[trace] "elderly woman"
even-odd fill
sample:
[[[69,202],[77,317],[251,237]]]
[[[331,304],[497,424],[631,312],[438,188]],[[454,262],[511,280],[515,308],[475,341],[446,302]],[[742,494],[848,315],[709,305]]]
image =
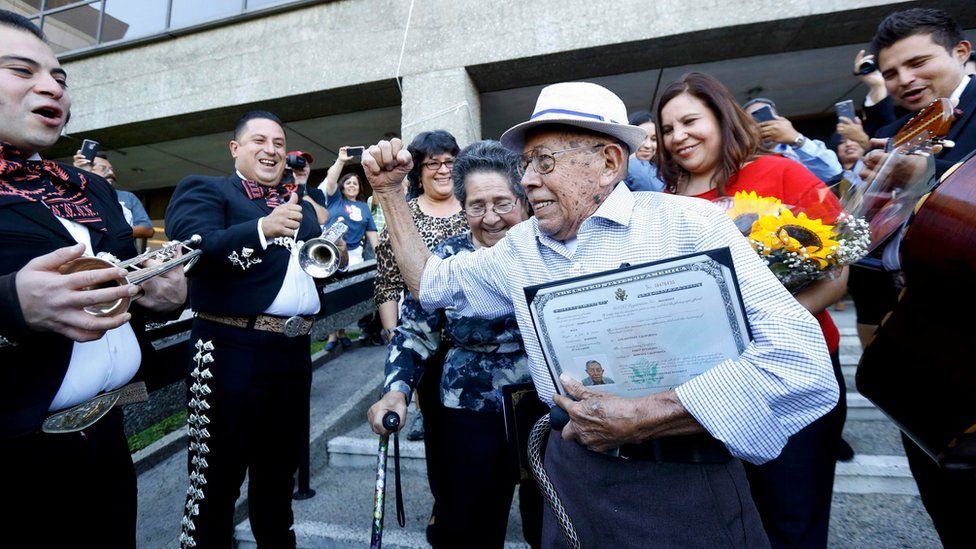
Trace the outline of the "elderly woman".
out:
[[[527,359],[514,315],[491,319],[465,318],[450,309],[426,313],[411,295],[403,303],[401,323],[390,346],[386,368],[385,395],[369,409],[369,421],[375,433],[386,433],[381,419],[391,409],[405,415],[410,394],[429,364],[443,356],[443,372],[440,377],[440,400],[444,407],[437,433],[443,443],[435,446],[436,455],[428,455],[428,474],[432,486],[440,486],[434,505],[435,528],[429,529],[428,538],[435,547],[503,547],[515,484],[510,475],[502,407],[501,386],[530,381]],[[528,205],[522,189],[516,184],[516,155],[494,141],[482,141],[466,147],[454,161],[454,192],[470,225],[471,230],[443,241],[431,251],[441,258],[472,252],[481,247],[491,247],[505,236],[508,229],[528,218]],[[524,535],[531,544],[537,547],[541,516],[541,502],[531,482],[521,484],[520,496]]]

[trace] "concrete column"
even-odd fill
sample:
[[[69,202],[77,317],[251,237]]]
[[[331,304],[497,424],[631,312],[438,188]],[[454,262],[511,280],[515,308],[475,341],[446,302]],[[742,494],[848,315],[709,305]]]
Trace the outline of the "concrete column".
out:
[[[402,76],[401,136],[407,144],[418,134],[427,131],[443,129],[454,135],[461,148],[481,138],[480,105],[479,92],[467,72],[464,68],[454,68],[419,74]]]

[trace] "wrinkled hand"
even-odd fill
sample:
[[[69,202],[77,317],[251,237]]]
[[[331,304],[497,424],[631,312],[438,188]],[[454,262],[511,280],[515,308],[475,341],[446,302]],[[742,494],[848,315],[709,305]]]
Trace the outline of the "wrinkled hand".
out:
[[[82,289],[119,279],[129,274],[125,269],[112,268],[84,271],[63,275],[57,270],[64,264],[83,255],[85,248],[81,243],[71,247],[62,248],[33,259],[18,272],[15,279],[17,294],[26,323],[32,330],[54,332],[79,342],[99,339],[106,331],[122,325],[130,320],[132,314],[126,313],[109,317],[96,317],[84,311],[84,307],[112,301],[136,294],[139,290],[138,286],[128,285],[90,290]]]
[[[298,193],[292,193],[287,202],[278,206],[267,216],[263,220],[261,224],[266,239],[268,239],[280,236],[294,236],[296,231],[299,227],[303,216],[303,212],[302,207],[299,203]]]
[[[835,131],[844,138],[849,139],[858,143],[867,151],[870,147],[870,141],[869,137],[863,129],[860,119],[856,118],[852,120],[846,117],[840,117]]]
[[[406,395],[398,390],[391,390],[369,408],[367,415],[369,423],[373,432],[379,435],[386,435],[391,433],[383,426],[383,418],[389,411],[393,411],[397,413],[400,419],[400,429],[405,425],[407,417],[407,408]]]
[[[93,166],[92,162],[82,155],[79,149],[73,157],[73,163],[74,167],[88,171],[92,170]]]
[[[401,193],[401,183],[412,168],[413,164],[412,157],[398,137],[388,141],[384,140],[368,148],[362,155],[362,165],[370,184],[375,191],[384,192]]]
[[[140,305],[150,310],[164,312],[173,310],[181,306],[185,303],[187,295],[187,283],[183,268],[179,266],[142,283],[143,294],[137,299]],[[161,262],[150,259],[144,263],[143,267],[151,267]],[[181,253],[176,255],[174,259],[180,257]]]
[[[760,124],[761,135],[764,140],[790,145],[792,145],[800,134],[794,128],[790,121],[785,118],[777,116],[775,120],[767,121]]]
[[[554,401],[570,415],[570,421],[562,431],[563,440],[574,440],[591,450],[601,452],[617,448],[624,444],[640,442],[638,400],[609,395],[589,389],[576,380],[563,373],[560,377],[561,384],[573,398],[560,395],[554,395]]]

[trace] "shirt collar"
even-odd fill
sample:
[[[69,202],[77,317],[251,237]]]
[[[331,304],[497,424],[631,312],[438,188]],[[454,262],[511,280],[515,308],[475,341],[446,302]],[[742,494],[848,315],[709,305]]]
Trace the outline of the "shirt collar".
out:
[[[590,217],[600,217],[623,226],[629,226],[634,204],[634,198],[633,193],[626,185],[619,182],[593,215]]]
[[[622,181],[617,183],[614,189],[594,213],[581,224],[580,228],[581,232],[592,218],[602,218],[620,225],[629,226],[634,206],[634,195]],[[537,240],[542,243],[568,257],[572,255],[572,251],[563,243],[541,232],[539,228],[537,219],[532,217],[532,224]]]
[[[965,89],[969,83],[972,75],[965,75],[961,80],[960,84],[957,86],[950,96],[949,99],[953,101],[954,106],[958,105],[961,96]]]

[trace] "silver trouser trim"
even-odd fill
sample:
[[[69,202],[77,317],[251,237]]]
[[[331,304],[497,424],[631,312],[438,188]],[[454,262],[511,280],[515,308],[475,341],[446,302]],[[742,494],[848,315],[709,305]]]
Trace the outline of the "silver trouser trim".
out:
[[[196,364],[190,375],[193,379],[190,389],[192,396],[189,403],[188,425],[189,441],[189,451],[192,468],[189,475],[190,480],[183,517],[181,523],[180,548],[189,548],[197,546],[194,538],[195,526],[194,519],[199,513],[199,504],[204,498],[207,481],[205,475],[208,464],[205,456],[210,452],[207,441],[211,436],[207,427],[210,421],[205,412],[211,409],[206,397],[212,393],[208,381],[214,377],[209,367],[214,361],[211,352],[215,349],[211,341],[198,340],[195,345],[197,352],[194,356]]]

